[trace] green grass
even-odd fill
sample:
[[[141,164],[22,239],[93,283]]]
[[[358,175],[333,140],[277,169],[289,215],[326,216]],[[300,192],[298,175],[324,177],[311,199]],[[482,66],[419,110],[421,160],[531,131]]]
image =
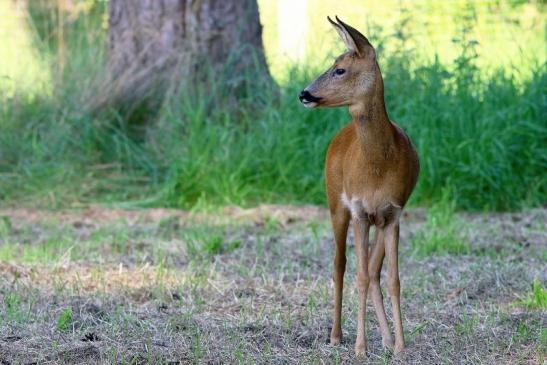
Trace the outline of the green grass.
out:
[[[53,79],[62,81],[52,93],[29,96],[22,91],[2,96],[0,106],[0,199],[3,205],[26,205],[54,207],[69,207],[98,202],[127,206],[164,206],[198,208],[230,204],[251,205],[267,202],[325,204],[323,173],[324,156],[330,139],[350,119],[346,109],[307,111],[299,105],[296,95],[322,70],[295,65],[286,84],[265,86],[259,90],[246,90],[235,102],[221,77],[210,77],[204,85],[190,91],[183,88],[166,96],[144,133],[136,133],[130,117],[122,111],[110,108],[91,113],[84,107],[102,90],[96,90],[96,81],[104,71],[104,32],[101,28],[102,12],[98,9],[96,16],[81,17],[67,24],[66,63],[62,75],[54,66],[51,70]],[[407,131],[416,145],[421,159],[421,175],[411,201],[412,205],[430,205],[441,199],[443,190],[449,190],[456,209],[479,210],[509,210],[541,205],[547,200],[547,127],[546,66],[532,55],[512,68],[491,66],[477,67],[478,59],[473,52],[474,43],[463,38],[456,45],[460,55],[450,63],[428,58],[410,50],[379,54],[385,81],[387,106],[390,117]],[[37,37],[44,57],[54,62],[55,47],[51,38]],[[387,44],[411,44],[412,38],[400,35],[376,40],[380,50]]]
[[[189,256],[195,259],[203,259],[210,258],[219,253],[236,249],[239,246],[237,242],[230,243],[225,246],[225,237],[221,234],[215,232],[206,227],[198,229],[188,230],[183,233],[182,238]]]
[[[33,318],[32,313],[37,300],[32,294],[27,300],[22,300],[21,293],[16,290],[8,290],[3,296],[3,305],[4,307],[0,315],[0,323],[7,323],[14,322],[20,324],[28,323]]]
[[[69,330],[72,325],[73,321],[72,316],[72,309],[70,308],[65,308],[61,313],[58,319],[57,324],[57,329],[60,331],[65,331]]]
[[[540,340],[540,344],[539,349],[541,360],[544,361],[544,357],[546,356],[547,352],[547,329],[545,328],[544,327],[541,331]]]
[[[18,322],[22,321],[24,317],[24,314],[22,310],[19,296],[15,293],[8,293],[4,298],[4,308],[5,306],[4,318],[8,320],[14,320]]]
[[[536,279],[533,282],[531,286],[531,293],[525,298],[520,302],[525,306],[529,308],[544,310],[547,310],[547,290],[543,286],[540,281]]]
[[[431,254],[465,254],[470,252],[470,245],[467,238],[467,231],[465,223],[455,214],[455,208],[453,202],[448,201],[448,194],[445,192],[444,198],[438,203],[431,206],[427,213],[427,218],[426,222],[417,233],[411,243],[414,254],[421,256],[427,256]]]
[[[0,261],[11,261],[17,259],[27,263],[48,263],[52,261],[59,261],[69,259],[74,256],[71,251],[73,247],[68,241],[64,240],[51,239],[35,245],[30,245],[23,243],[4,242],[0,247]]]

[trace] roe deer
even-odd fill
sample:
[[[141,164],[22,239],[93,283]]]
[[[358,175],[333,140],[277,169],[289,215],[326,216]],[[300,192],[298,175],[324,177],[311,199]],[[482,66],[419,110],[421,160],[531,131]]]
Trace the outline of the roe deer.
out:
[[[358,268],[357,281],[359,300],[358,321],[355,351],[357,356],[366,355],[365,322],[367,291],[369,286],[382,337],[382,345],[399,353],[405,347],[400,308],[400,287],[398,267],[399,220],[401,212],[415,186],[419,172],[419,162],[417,154],[408,136],[396,125],[389,120],[385,107],[383,80],[373,47],[365,36],[336,17],[337,23],[328,18],[349,50],[337,58],[331,67],[300,93],[299,99],[307,108],[348,106],[353,120],[334,137],[327,152],[325,169],[327,194],[336,247],[334,259],[334,302],[333,325],[330,337],[331,344],[336,345],[341,342],[341,313],[343,282],[346,263],[346,240],[349,221],[353,225]],[[395,344],[388,326],[379,279],[385,254],[388,264],[388,290],[391,300],[394,324]],[[372,224],[376,226],[375,243],[369,252],[369,230]]]

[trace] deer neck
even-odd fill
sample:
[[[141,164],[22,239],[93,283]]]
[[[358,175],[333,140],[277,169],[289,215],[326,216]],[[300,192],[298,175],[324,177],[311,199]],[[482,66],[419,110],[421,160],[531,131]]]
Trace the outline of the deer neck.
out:
[[[350,105],[349,110],[352,117],[352,122],[356,124],[359,143],[369,156],[375,152],[383,153],[383,151],[393,143],[393,126],[388,117],[385,106],[383,81],[379,69],[376,76],[367,94],[359,101]]]

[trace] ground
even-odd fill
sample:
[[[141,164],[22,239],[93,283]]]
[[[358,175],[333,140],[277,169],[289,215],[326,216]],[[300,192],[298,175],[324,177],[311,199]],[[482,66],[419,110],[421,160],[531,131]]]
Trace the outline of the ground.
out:
[[[306,364],[313,363],[474,364],[544,364],[547,350],[547,317],[545,308],[526,305],[534,278],[545,286],[547,253],[546,208],[519,213],[457,215],[470,249],[457,255],[437,251],[423,256],[412,242],[424,231],[426,212],[411,209],[402,216],[400,254],[402,305],[407,348],[400,356],[383,350],[371,301],[367,310],[367,334],[369,353],[366,361],[353,356],[356,326],[355,260],[352,243],[348,248],[348,265],[343,305],[343,343],[339,346],[328,345],[332,306],[332,264],[333,246],[327,212],[321,207],[264,206],[249,210],[230,208],[211,214],[154,209],[133,211],[99,208],[71,211],[0,210],[0,364],[10,364],[209,363]],[[390,318],[389,300],[385,300]]]

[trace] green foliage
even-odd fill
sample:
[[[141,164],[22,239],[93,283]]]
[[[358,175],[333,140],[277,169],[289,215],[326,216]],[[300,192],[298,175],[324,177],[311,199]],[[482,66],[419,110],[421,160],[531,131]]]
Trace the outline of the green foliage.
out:
[[[226,250],[227,252],[231,252],[236,250],[241,247],[242,243],[242,242],[238,240],[234,240],[229,243]]]
[[[18,295],[14,293],[8,293],[4,298],[5,314],[5,318],[15,320],[20,322],[22,318],[22,311],[21,306],[20,299]]]
[[[413,252],[418,255],[425,256],[432,254],[465,254],[470,252],[470,246],[466,237],[466,228],[463,221],[456,216],[455,211],[455,204],[448,200],[448,195],[445,191],[444,199],[433,205],[428,210],[426,222],[418,232],[412,242]]]
[[[31,313],[36,302],[35,298],[28,298],[26,305],[22,302],[20,293],[16,291],[11,291],[6,293],[5,294],[3,300],[4,307],[0,313],[0,319],[4,321],[14,321],[18,323],[23,323],[28,322],[31,318]]]
[[[541,331],[540,338],[540,346],[539,344],[540,355],[545,356],[546,353],[547,355],[547,328],[543,328]]]
[[[532,336],[532,332],[531,328],[527,326],[525,322],[521,321],[519,321],[517,327],[516,337],[517,339],[522,341],[526,341]]]
[[[521,302],[525,307],[543,310],[547,310],[547,291],[540,282],[539,280],[535,279],[531,286],[531,292],[529,296],[521,301]]]
[[[190,208],[230,204],[251,205],[259,203],[325,203],[323,167],[325,153],[330,140],[349,119],[347,111],[342,109],[308,111],[301,107],[297,99],[298,92],[323,70],[293,67],[286,84],[265,86],[259,90],[248,90],[234,100],[221,78],[210,77],[205,84],[194,89],[182,88],[174,81],[173,93],[169,93],[141,138],[136,138],[128,116],[116,108],[92,112],[86,109],[87,103],[100,93],[95,82],[104,71],[104,32],[100,31],[105,9],[99,6],[89,16],[81,17],[67,25],[66,64],[62,73],[53,78],[62,81],[52,94],[29,97],[20,94],[0,100],[0,200],[5,204],[25,203],[52,208],[99,201],[134,206],[166,206]],[[411,204],[429,205],[442,198],[442,189],[449,189],[456,209],[479,210],[508,210],[540,205],[547,201],[547,126],[546,65],[531,58],[513,69],[494,68],[478,69],[472,42],[460,37],[460,55],[450,64],[423,58],[409,51],[385,54],[379,52],[385,83],[387,108],[391,118],[406,130],[417,147],[421,162],[421,173]],[[397,37],[376,40],[380,51],[386,42],[413,42],[410,36],[401,31]],[[48,26],[44,25],[38,31],[45,34]],[[46,49],[55,48],[45,41]]]
[[[64,309],[61,313],[57,322],[57,329],[60,331],[65,331],[71,328],[73,321],[72,314],[72,310],[69,306],[69,308]]]
[[[468,338],[472,338],[474,333],[477,331],[477,328],[480,323],[480,319],[478,316],[474,315],[471,316],[464,313],[462,317],[462,322],[456,326],[456,332],[460,335]]]
[[[72,248],[66,240],[49,239],[34,245],[25,245],[18,242],[6,242],[0,246],[0,261],[13,261],[18,260],[29,263],[44,263],[57,262],[60,260],[72,258]]]
[[[219,232],[213,231],[209,228],[205,227],[199,229],[184,231],[183,238],[185,244],[187,253],[190,258],[197,259],[206,259],[222,253],[233,252],[241,246],[241,241],[235,240],[227,243],[225,236]]]
[[[12,230],[12,226],[11,221],[9,217],[1,216],[0,217],[0,239],[4,239],[5,238],[10,234]]]
[[[211,237],[207,237],[207,239],[203,241],[202,246],[203,250],[207,255],[211,256],[216,254],[220,252],[222,248],[223,244],[224,238],[223,236],[209,236]]]

